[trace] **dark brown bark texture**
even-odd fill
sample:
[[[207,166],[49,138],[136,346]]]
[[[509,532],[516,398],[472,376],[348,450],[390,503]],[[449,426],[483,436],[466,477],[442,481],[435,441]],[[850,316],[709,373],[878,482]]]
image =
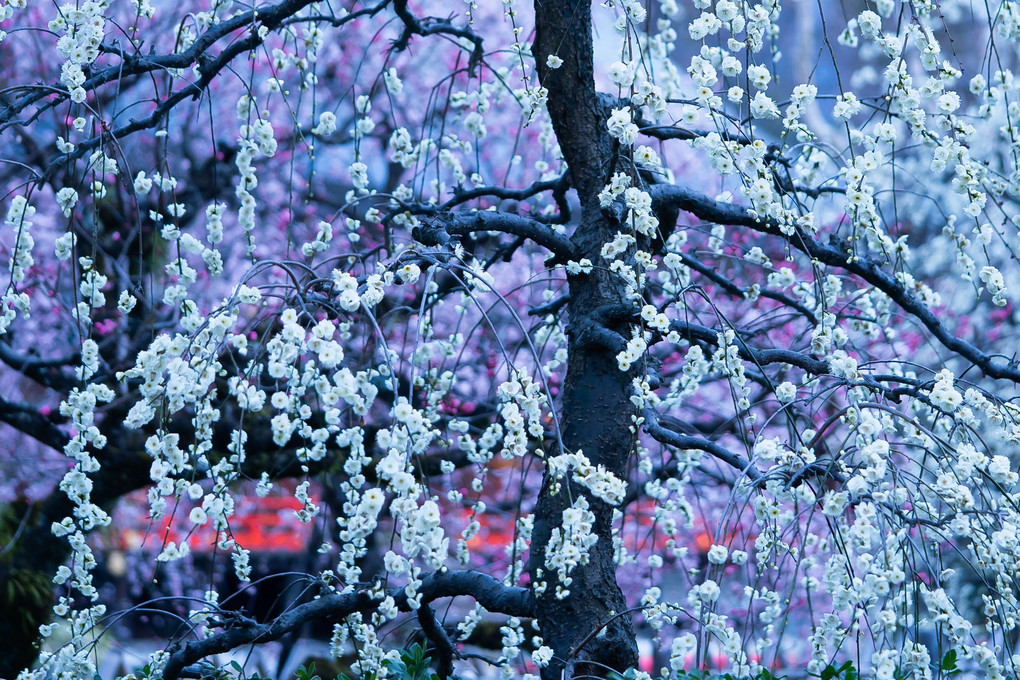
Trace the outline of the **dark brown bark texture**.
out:
[[[608,109],[595,89],[590,3],[583,0],[536,0],[536,39],[533,47],[542,86],[548,89],[548,110],[582,208],[580,221],[571,238],[576,255],[598,263],[601,245],[613,238],[618,228],[600,208],[598,194],[608,181],[616,162],[617,148],[607,129]],[[574,568],[569,596],[561,600],[555,594],[556,576],[544,569],[545,555],[552,529],[562,524],[562,512],[569,502],[565,484],[557,496],[549,493],[552,480],[546,478],[536,510],[531,563],[532,578],[548,581],[548,588],[535,604],[544,642],[554,650],[554,660],[542,671],[542,680],[559,680],[581,675],[604,676],[609,669],[623,671],[637,664],[637,647],[629,616],[616,616],[628,607],[617,583],[611,529],[613,507],[588,495],[599,541],[590,551],[588,563]],[[581,451],[593,465],[602,465],[621,477],[636,440],[632,430],[635,410],[630,400],[632,374],[618,370],[614,351],[596,342],[583,330],[600,311],[625,301],[621,283],[613,274],[597,269],[587,276],[571,277],[569,310],[570,332],[568,368],[564,386],[562,419],[563,441],[567,451]],[[557,70],[546,66],[547,57],[554,54],[564,61]],[[583,489],[572,485],[570,496],[587,495]]]

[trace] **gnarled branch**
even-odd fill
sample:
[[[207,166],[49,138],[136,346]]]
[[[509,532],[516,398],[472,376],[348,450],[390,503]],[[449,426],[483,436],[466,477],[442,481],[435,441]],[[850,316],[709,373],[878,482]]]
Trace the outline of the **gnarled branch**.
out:
[[[565,262],[575,257],[574,248],[570,241],[539,221],[513,214],[489,211],[479,211],[470,213],[448,213],[426,218],[421,226],[414,228],[413,237],[427,245],[441,245],[447,243],[451,236],[461,236],[478,232],[494,231],[526,238],[550,251],[554,255],[553,262]]]
[[[821,263],[840,268],[859,277],[887,295],[904,311],[919,320],[943,346],[970,361],[988,377],[1020,382],[1020,366],[998,362],[972,344],[952,334],[931,310],[892,275],[871,258],[860,256],[847,257],[847,253],[834,246],[820,243],[801,230],[791,235],[784,234],[776,220],[751,214],[745,207],[719,202],[695,191],[671,185],[657,185],[649,188],[654,203],[671,205],[691,213],[704,220],[721,224],[749,227],[753,230],[785,238],[795,248]]]
[[[643,413],[645,432],[661,443],[681,449],[691,449],[704,451],[719,460],[741,471],[751,481],[758,484],[763,478],[763,473],[753,465],[751,461],[733,452],[710,440],[678,432],[662,425],[657,414],[651,408],[646,408]]]
[[[372,597],[370,585],[366,585],[350,592],[329,594],[299,606],[265,623],[242,622],[204,639],[177,644],[171,648],[169,659],[163,671],[164,680],[177,680],[185,667],[213,654],[222,653],[248,644],[269,642],[297,629],[311,621],[328,621],[339,622],[355,612],[368,613],[376,607],[377,600]],[[434,600],[445,597],[470,596],[488,610],[515,616],[534,617],[534,604],[532,592],[525,588],[507,586],[489,575],[473,571],[441,571],[425,576],[419,590],[422,606]],[[407,594],[402,586],[387,591],[400,611],[410,611]]]

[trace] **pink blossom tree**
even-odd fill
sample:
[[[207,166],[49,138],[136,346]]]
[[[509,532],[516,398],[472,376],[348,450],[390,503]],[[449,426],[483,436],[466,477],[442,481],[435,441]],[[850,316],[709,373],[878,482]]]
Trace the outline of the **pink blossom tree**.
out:
[[[144,492],[159,563],[183,561],[198,540],[243,582],[253,570],[235,515],[241,489],[288,490],[298,504],[291,521],[320,528],[322,565],[305,576],[309,594],[262,620],[228,606],[214,589],[185,604],[179,629],[145,666],[149,678],[215,677],[215,655],[297,636],[310,622],[331,626],[334,655],[356,655],[355,673],[378,678],[395,667],[401,643],[389,632],[412,620],[443,678],[462,674],[472,630],[485,615],[501,624],[501,646],[486,659],[508,677],[676,677],[692,667],[753,677],[776,669],[831,676],[845,661],[879,679],[982,671],[989,678],[1017,677],[1020,568],[1016,303],[1020,176],[1017,165],[1016,5],[880,0],[862,9],[798,6],[791,26],[779,0],[610,1],[560,0],[466,4],[326,1],[32,4],[0,1],[0,148],[5,286],[0,305],[0,405],[7,479],[0,523],[0,676],[93,678],[103,632],[129,612],[110,612],[96,586],[96,540],[124,495]],[[638,636],[650,640],[663,668],[639,669]]]

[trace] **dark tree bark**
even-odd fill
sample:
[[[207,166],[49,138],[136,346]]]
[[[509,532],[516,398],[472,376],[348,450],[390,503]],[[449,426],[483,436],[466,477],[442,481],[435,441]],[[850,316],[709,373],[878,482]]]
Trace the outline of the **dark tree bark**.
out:
[[[613,238],[619,227],[600,208],[598,196],[612,174],[618,152],[605,124],[609,113],[595,88],[590,3],[583,0],[542,0],[535,3],[537,29],[534,50],[542,86],[548,90],[547,107],[582,208],[579,224],[571,238],[576,256],[599,262],[601,245]],[[532,579],[548,581],[549,587],[535,604],[544,642],[554,650],[554,660],[542,671],[543,680],[557,680],[582,674],[604,676],[608,668],[621,671],[637,665],[635,634],[628,615],[618,616],[628,606],[617,583],[611,529],[613,507],[572,486],[571,496],[585,495],[596,518],[594,529],[599,539],[589,552],[589,562],[573,569],[570,595],[561,600],[555,596],[556,575],[543,568],[552,529],[562,524],[562,510],[568,505],[566,483],[558,495],[551,495],[552,480],[547,477],[536,509],[531,568]],[[599,342],[586,330],[603,309],[620,306],[625,300],[622,282],[613,274],[597,268],[590,274],[570,278],[568,312],[570,323],[569,355],[562,410],[563,442],[569,452],[580,451],[593,463],[621,476],[635,443],[632,416],[637,414],[630,400],[632,374],[618,370],[614,349]],[[564,61],[558,69],[550,69],[545,62],[552,53]]]

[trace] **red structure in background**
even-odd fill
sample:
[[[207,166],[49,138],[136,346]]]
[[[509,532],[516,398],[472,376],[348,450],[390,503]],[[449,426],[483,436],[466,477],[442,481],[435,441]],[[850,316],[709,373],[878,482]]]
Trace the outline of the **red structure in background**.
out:
[[[280,484],[281,488],[271,495],[260,497],[254,493],[245,493],[237,496],[234,514],[229,519],[229,534],[237,544],[250,551],[272,553],[300,552],[306,549],[312,537],[313,522],[302,524],[297,519],[296,513],[305,506],[292,495],[294,484]],[[187,518],[194,505],[186,500],[181,500],[176,507],[171,506],[165,516],[157,522],[152,522],[146,514],[147,506],[146,491],[142,490],[125,498],[117,512],[116,530],[111,547],[127,551],[162,545],[170,542],[187,544],[192,552],[209,553],[216,549],[217,533],[210,522],[196,528]],[[310,491],[311,498],[317,505],[321,497],[319,490],[313,487]]]
[[[296,521],[295,514],[304,505],[293,497],[281,496],[260,498],[256,497],[244,497],[244,501],[251,501],[248,508],[235,514],[237,523],[231,522],[232,535],[238,544],[252,551],[295,552],[305,549],[311,539],[313,526],[311,522],[304,524]]]

